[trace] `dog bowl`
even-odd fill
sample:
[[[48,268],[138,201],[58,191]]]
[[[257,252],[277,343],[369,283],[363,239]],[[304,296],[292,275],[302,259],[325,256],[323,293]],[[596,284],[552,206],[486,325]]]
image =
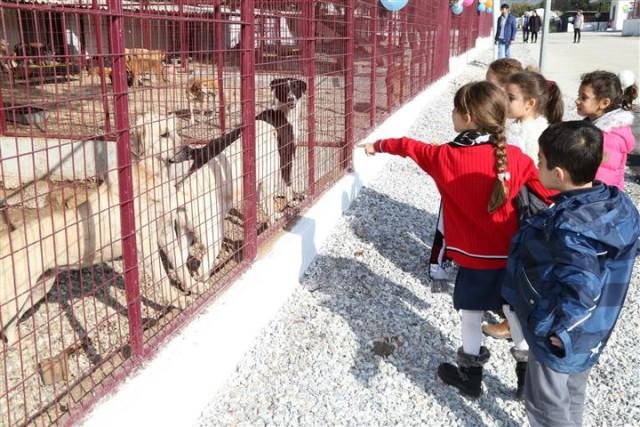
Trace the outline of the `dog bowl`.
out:
[[[45,130],[46,124],[48,117],[48,111],[42,107],[28,106],[13,106],[3,105],[6,110],[5,115],[7,120],[15,123],[16,124],[35,126],[40,130],[44,132]]]

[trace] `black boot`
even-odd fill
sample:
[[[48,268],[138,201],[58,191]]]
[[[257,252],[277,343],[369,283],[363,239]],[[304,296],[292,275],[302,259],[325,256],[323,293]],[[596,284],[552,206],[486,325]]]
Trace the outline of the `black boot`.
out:
[[[516,396],[517,400],[524,400],[524,387],[527,368],[529,362],[517,362],[516,366],[517,384]]]
[[[482,386],[483,366],[490,357],[490,353],[486,347],[481,347],[480,351],[480,355],[472,355],[464,353],[462,347],[458,349],[457,357],[458,361],[458,366],[447,363],[441,364],[438,368],[438,377],[447,384],[455,387],[459,390],[461,394],[474,398],[478,398],[482,393]]]
[[[527,368],[528,362],[528,350],[517,350],[514,346],[509,350],[516,361],[516,365],[517,385],[516,396],[517,400],[523,400],[524,396],[524,387]]]

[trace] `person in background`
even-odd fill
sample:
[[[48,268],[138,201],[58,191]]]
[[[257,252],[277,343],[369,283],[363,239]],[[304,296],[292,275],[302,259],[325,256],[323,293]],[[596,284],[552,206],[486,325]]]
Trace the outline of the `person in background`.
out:
[[[515,40],[517,30],[515,17],[510,12],[509,4],[501,4],[501,15],[498,19],[495,37],[495,41],[498,45],[498,58],[510,58],[510,46]]]
[[[584,17],[581,10],[579,10],[576,15],[573,23],[574,33],[573,43],[580,43],[581,37],[581,31],[584,25]]]
[[[529,35],[529,21],[530,13],[529,11],[525,11],[522,18],[522,25],[523,39],[523,43],[528,43]]]
[[[540,17],[537,13],[536,10],[532,10],[529,19],[529,24],[530,38],[532,43],[537,43],[538,33],[542,26],[542,22]]]

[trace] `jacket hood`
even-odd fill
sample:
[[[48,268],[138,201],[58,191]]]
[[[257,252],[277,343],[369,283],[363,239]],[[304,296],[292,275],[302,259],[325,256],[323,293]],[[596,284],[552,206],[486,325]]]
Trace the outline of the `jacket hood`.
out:
[[[603,131],[608,132],[616,128],[631,126],[634,120],[634,116],[632,112],[624,110],[620,108],[619,109],[613,110],[605,114],[597,119],[593,121],[593,124]]]
[[[595,181],[594,188],[562,193],[554,197],[556,205],[544,213],[551,216],[556,229],[579,233],[592,240],[600,242],[612,250],[618,250],[626,248],[635,243],[640,237],[640,222],[637,209],[627,195],[614,186],[608,186]]]

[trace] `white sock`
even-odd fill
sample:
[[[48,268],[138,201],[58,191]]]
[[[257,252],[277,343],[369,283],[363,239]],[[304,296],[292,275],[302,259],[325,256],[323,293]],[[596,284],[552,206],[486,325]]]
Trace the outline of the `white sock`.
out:
[[[529,349],[527,342],[525,341],[521,326],[518,318],[515,313],[512,309],[510,305],[506,304],[503,307],[503,311],[508,321],[512,339],[514,346],[516,349],[525,351]]]
[[[461,317],[463,349],[464,353],[471,355],[479,355],[483,339],[482,330],[482,321],[483,311],[471,310],[460,310]]]

